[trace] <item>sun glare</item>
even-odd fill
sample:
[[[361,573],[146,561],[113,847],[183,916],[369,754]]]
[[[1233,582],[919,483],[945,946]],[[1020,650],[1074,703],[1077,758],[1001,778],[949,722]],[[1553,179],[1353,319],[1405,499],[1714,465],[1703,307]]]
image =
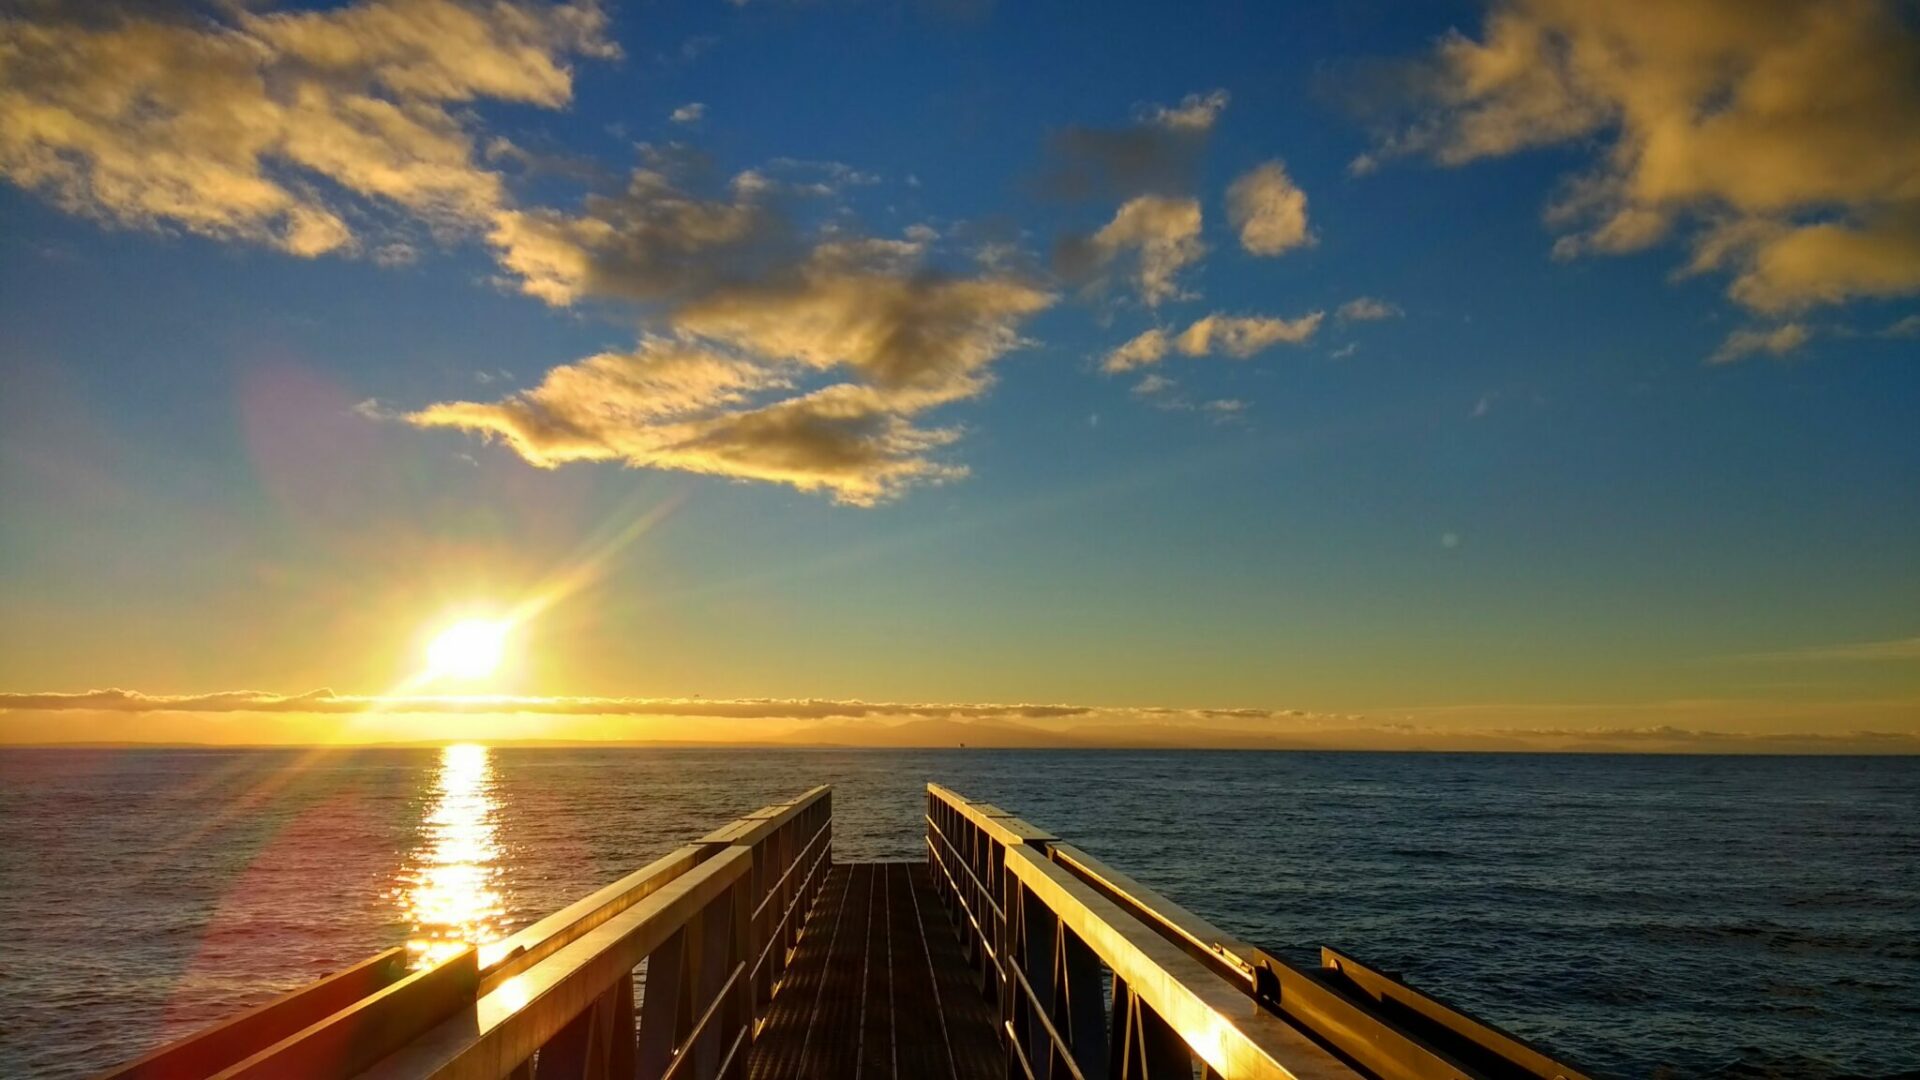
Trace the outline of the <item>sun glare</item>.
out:
[[[432,677],[470,679],[483,678],[495,672],[503,660],[510,625],[503,621],[476,619],[466,619],[451,625],[434,638],[427,648],[428,672]]]

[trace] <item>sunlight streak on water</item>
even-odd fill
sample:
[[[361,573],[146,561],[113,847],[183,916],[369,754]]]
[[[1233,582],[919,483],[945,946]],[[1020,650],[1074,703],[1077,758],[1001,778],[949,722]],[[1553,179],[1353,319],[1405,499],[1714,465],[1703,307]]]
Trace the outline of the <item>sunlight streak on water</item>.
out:
[[[394,894],[410,927],[409,956],[412,967],[425,968],[457,954],[469,945],[485,945],[506,936],[502,854],[497,835],[499,807],[495,799],[496,776],[489,749],[479,744],[448,745],[442,752],[433,802],[424,821],[421,842],[402,869]]]

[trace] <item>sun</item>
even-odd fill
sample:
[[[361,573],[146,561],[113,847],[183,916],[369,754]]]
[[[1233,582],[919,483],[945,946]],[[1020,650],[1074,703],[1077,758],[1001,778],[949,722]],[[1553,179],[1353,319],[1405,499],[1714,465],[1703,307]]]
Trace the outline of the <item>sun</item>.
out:
[[[464,619],[449,626],[434,638],[427,648],[427,673],[431,678],[480,679],[492,674],[498,669],[504,658],[510,625],[504,621],[477,619]]]

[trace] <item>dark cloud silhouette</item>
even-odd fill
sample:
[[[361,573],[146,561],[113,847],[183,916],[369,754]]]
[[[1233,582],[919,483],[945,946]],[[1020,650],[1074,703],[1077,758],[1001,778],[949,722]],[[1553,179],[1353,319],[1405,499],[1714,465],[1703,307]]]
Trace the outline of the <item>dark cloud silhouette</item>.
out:
[[[1190,95],[1178,106],[1143,107],[1129,125],[1109,128],[1070,126],[1052,135],[1036,186],[1041,195],[1056,199],[1119,201],[1142,195],[1176,195],[1188,193],[1197,185],[1201,161],[1213,124],[1229,99],[1223,90],[1206,95]]]

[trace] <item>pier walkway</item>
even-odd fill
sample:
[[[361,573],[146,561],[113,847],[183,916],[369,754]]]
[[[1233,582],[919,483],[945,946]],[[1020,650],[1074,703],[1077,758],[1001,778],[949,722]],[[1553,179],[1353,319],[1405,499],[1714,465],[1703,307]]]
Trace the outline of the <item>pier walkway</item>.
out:
[[[420,970],[407,970],[405,949],[392,949],[106,1073],[104,1080],[893,1080],[1587,1080],[1543,1051],[1331,948],[1316,967],[1296,966],[1231,935],[1068,842],[995,806],[927,785],[924,861],[850,863],[833,860],[831,788],[823,787],[734,821],[513,934]]]
[[[976,986],[925,862],[874,862],[833,866],[808,923],[819,931],[803,935],[784,982],[754,1040],[749,1060],[750,1080],[804,1080],[815,1077],[867,1077],[886,1080],[1002,1080],[1005,1061],[996,1035],[997,1017]]]

